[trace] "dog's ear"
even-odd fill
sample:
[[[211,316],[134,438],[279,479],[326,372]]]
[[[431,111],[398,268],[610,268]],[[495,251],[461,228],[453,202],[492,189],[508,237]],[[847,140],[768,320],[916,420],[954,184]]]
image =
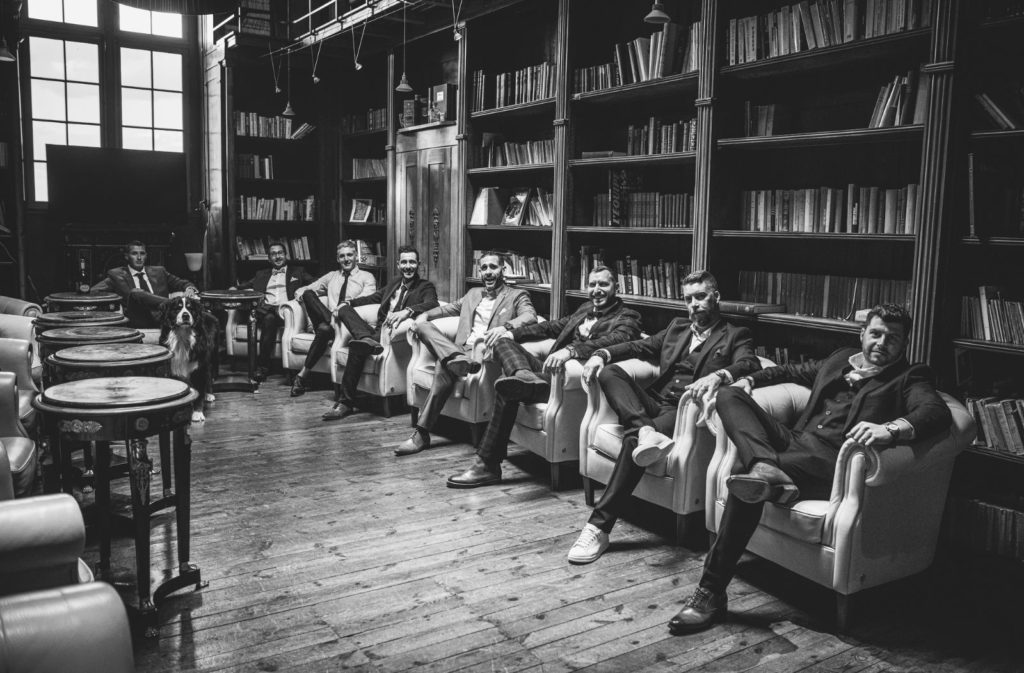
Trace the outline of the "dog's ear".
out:
[[[169,324],[169,316],[176,311],[175,305],[176,301],[169,299],[163,302],[160,308],[160,324],[165,325]]]

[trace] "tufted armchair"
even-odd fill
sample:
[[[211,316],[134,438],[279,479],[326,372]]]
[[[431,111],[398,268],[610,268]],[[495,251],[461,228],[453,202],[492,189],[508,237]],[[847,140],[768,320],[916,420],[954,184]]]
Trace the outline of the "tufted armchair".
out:
[[[11,315],[33,318],[39,315],[43,312],[41,306],[38,304],[15,298],[6,296],[0,296],[0,314]]]
[[[279,310],[284,322],[281,340],[281,347],[282,367],[292,372],[298,372],[302,367],[315,335],[310,331],[306,312],[301,302],[293,299],[282,305]],[[311,370],[317,372],[328,373],[332,370],[333,345]],[[335,344],[340,336],[340,325],[334,320],[335,330]],[[326,306],[327,298],[321,296],[321,300]]]
[[[850,597],[857,592],[920,572],[928,567],[933,559],[953,464],[958,453],[970,443],[975,435],[974,421],[965,408],[952,397],[942,394],[952,413],[954,421],[948,433],[909,445],[898,445],[881,451],[849,441],[840,449],[830,500],[801,500],[788,507],[766,503],[760,524],[747,547],[749,551],[837,592],[837,624],[841,630],[847,625]],[[740,469],[736,448],[721,429],[717,414],[710,414],[707,425],[716,436],[715,453],[707,474],[707,499],[711,505],[706,511],[706,527],[713,533],[718,530],[727,497],[726,479]],[[796,421],[809,399],[810,390],[797,384],[788,383],[754,389],[753,397],[769,414],[789,425]]]
[[[404,320],[397,328],[382,333],[381,340],[384,349],[381,354],[371,356],[367,359],[358,384],[358,390],[366,392],[373,396],[383,398],[384,415],[391,417],[391,397],[406,395],[407,373],[412,355],[412,348],[407,335],[412,320]],[[338,336],[331,347],[331,377],[336,386],[340,386],[348,360],[348,344],[351,340],[351,334],[344,325],[338,325]],[[355,308],[358,314],[371,326],[376,326],[380,304],[369,304]]]
[[[38,458],[36,444],[31,438],[18,416],[18,392],[16,384],[16,376],[13,372],[0,371],[0,443],[4,448],[4,466],[0,467],[0,480],[10,481],[13,493],[18,496],[29,495],[32,491],[37,470]]]
[[[31,404],[32,400],[39,391],[35,381],[34,355],[37,351],[34,341],[17,338],[0,338],[0,371],[9,372],[16,376],[17,406],[17,414],[15,418],[19,419],[26,428],[31,430],[34,426],[37,414]]]
[[[227,309],[226,314],[225,336],[226,348],[227,357],[248,358],[247,326],[248,316],[246,312],[235,309]],[[273,357],[278,358],[282,357],[281,346],[281,341],[284,330],[283,326],[278,332]]]

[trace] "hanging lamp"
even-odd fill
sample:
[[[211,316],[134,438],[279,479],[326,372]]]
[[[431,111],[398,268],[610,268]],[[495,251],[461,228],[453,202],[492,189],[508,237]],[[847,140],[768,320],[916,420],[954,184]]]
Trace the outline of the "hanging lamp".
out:
[[[403,16],[402,20],[403,24],[403,69],[399,84],[396,87],[395,91],[401,93],[412,93],[413,89],[409,83],[406,73],[407,30],[406,25],[406,3],[403,2]]]
[[[292,74],[291,63],[291,53],[289,49],[286,55],[287,63],[287,84],[286,82],[287,91],[286,106],[280,115],[287,117],[294,117],[295,113],[292,107],[290,100]],[[288,26],[291,27],[290,12],[290,2],[287,8],[287,16]]]
[[[653,1],[651,11],[645,16],[644,20],[646,23],[657,24],[663,24],[671,22],[671,18],[666,11],[665,5],[663,2]]]

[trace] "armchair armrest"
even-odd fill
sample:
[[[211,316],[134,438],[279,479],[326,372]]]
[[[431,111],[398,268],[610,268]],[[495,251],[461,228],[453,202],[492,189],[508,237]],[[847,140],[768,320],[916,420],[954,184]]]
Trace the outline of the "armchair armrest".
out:
[[[34,318],[26,316],[6,314],[0,313],[0,337],[23,339],[32,342],[34,339]]]
[[[38,304],[7,296],[0,296],[0,313],[22,316],[34,317],[42,314],[42,309]]]
[[[335,320],[336,336],[332,346],[332,351],[336,351],[343,347],[345,347],[352,338],[351,334],[344,324]],[[377,311],[380,304],[368,304],[370,305],[359,306],[354,309],[358,315],[372,327],[376,325],[377,319]]]
[[[580,443],[580,451],[581,461],[585,459],[587,448],[592,443],[594,434],[599,426],[605,424],[618,424],[618,418],[616,413],[609,404],[599,384],[598,377],[594,377],[584,388],[587,394],[587,409],[581,422]],[[648,385],[656,379],[660,371],[657,365],[635,358],[622,361],[609,366],[617,366],[632,377],[642,386]]]
[[[79,507],[74,498],[66,494],[54,494],[0,502],[0,594],[78,583],[78,559],[84,547],[85,531]]]
[[[19,416],[20,410],[17,383],[17,377],[14,373],[6,371],[0,371],[0,437],[29,436],[22,425]]]
[[[17,384],[21,389],[30,390],[35,390],[32,375],[32,342],[20,339],[0,338],[0,371],[11,372],[17,376]]]
[[[286,334],[299,332],[303,330],[306,320],[306,314],[301,302],[293,299],[280,306],[279,311],[284,323],[284,330]]]

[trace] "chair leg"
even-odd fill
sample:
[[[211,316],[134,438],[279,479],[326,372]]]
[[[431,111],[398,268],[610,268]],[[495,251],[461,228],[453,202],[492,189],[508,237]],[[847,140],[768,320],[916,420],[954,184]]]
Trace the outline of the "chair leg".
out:
[[[688,514],[675,514],[675,535],[674,544],[677,546],[684,546],[694,550],[703,548],[707,541],[703,525],[703,512],[695,512]]]
[[[550,470],[550,488],[554,491],[560,491],[568,488],[568,483],[572,473],[568,468],[576,463],[568,462],[554,462],[549,464]]]
[[[847,631],[850,623],[850,619],[853,608],[854,599],[852,595],[836,594],[836,630],[840,633]]]
[[[391,397],[385,396],[382,403],[383,409],[382,408],[383,414],[386,418],[390,418],[392,415]]]
[[[482,438],[482,433],[481,424],[474,423],[470,425],[470,429],[472,446],[475,448],[479,447],[480,442]]]
[[[416,426],[418,420],[419,410],[418,408],[413,406],[414,407],[410,407],[410,426]]]
[[[593,507],[595,503],[595,488],[593,480],[584,476],[582,479],[585,498],[585,502],[588,507]]]

